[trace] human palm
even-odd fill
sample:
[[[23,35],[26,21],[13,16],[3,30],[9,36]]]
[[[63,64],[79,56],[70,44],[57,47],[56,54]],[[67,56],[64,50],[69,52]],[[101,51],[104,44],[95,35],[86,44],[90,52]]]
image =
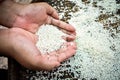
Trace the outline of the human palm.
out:
[[[13,28],[11,29],[10,30],[10,36],[9,34],[10,38],[8,43],[7,41],[8,44],[9,42],[12,47],[11,47],[9,51],[7,52],[11,54],[9,56],[13,57],[16,60],[21,64],[26,67],[30,69],[41,70],[50,70],[56,67],[60,66],[60,63],[70,57],[74,55],[76,50],[76,44],[73,42],[66,42],[64,45],[65,47],[58,50],[59,51],[54,51],[48,54],[43,54],[37,49],[36,45],[37,39],[36,35],[33,34],[29,32],[19,28]]]

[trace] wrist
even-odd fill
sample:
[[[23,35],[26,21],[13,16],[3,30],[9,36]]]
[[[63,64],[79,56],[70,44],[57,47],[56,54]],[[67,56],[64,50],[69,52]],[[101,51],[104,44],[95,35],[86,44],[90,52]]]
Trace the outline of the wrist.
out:
[[[22,5],[15,2],[12,0],[4,0],[4,1],[0,3],[0,24],[10,28],[11,27],[12,27],[15,21],[15,19],[17,15],[18,14],[21,7],[20,6]]]
[[[11,45],[10,40],[10,30],[8,29],[0,29],[0,54],[5,56],[9,56],[8,51],[9,53]]]

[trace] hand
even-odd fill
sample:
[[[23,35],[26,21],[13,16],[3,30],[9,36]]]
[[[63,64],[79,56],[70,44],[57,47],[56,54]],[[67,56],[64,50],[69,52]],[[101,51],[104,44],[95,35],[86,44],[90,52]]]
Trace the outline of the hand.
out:
[[[75,34],[75,30],[74,27],[69,24],[66,23],[59,20],[58,14],[56,10],[46,3],[39,3],[25,4],[23,5],[15,3],[9,0],[6,0],[3,5],[2,4],[0,8],[1,12],[0,11],[1,15],[0,14],[1,21],[1,25],[3,22],[3,25],[13,27],[13,26],[16,27],[22,28],[31,32],[35,33],[39,27],[40,26],[44,24],[49,24],[54,25],[65,30],[65,33],[67,30],[67,33],[71,34]],[[7,20],[7,24],[6,22]]]
[[[66,46],[66,48],[62,48],[57,51],[52,52],[48,54],[44,54],[44,55],[40,53],[40,52],[37,48],[35,44],[36,44],[37,40],[37,37],[33,34],[20,28],[12,28],[10,29],[0,29],[0,51],[5,52],[7,56],[11,56],[12,57],[19,62],[19,63],[27,68],[37,70],[50,70],[56,67],[60,66],[60,63],[70,57],[75,54],[76,48],[76,44],[73,42],[66,42],[64,46]]]
[[[18,17],[17,15],[15,22],[13,26],[17,27],[21,27],[27,30],[33,32],[37,32],[35,31],[39,28],[38,27],[44,24],[49,24],[57,26],[68,31],[74,32],[76,30],[73,28],[74,27],[70,25],[59,20],[58,14],[56,10],[46,3],[32,3],[34,4],[29,4],[24,6],[20,12]]]

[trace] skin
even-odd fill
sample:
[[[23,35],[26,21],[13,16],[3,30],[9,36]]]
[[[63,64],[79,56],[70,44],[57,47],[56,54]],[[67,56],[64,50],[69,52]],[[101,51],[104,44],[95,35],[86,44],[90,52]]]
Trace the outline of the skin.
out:
[[[75,38],[75,31],[74,27],[69,24],[60,21],[56,10],[54,9],[49,5],[45,3],[38,3],[28,4],[24,5],[16,3],[11,0],[5,0],[4,2],[0,3],[0,24],[1,24],[9,28],[10,29],[0,29],[0,54],[2,55],[9,56],[13,58],[17,61],[22,65],[27,68],[37,70],[51,70],[55,68],[56,67],[60,66],[60,63],[64,61],[74,55],[76,51],[76,45],[73,41]],[[57,26],[59,28],[63,29],[63,31],[70,35],[69,36],[65,36],[62,38],[69,42],[64,43],[64,45],[65,47],[60,49],[56,51],[54,51],[48,54],[41,54],[41,52],[36,48],[37,37],[34,33],[38,30],[39,26],[43,25],[44,24],[49,24]],[[7,24],[6,22],[7,20]]]

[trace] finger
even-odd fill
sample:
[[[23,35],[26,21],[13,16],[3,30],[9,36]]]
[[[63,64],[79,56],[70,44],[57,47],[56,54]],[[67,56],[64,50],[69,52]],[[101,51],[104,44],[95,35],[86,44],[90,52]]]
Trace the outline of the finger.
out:
[[[43,65],[39,64],[37,66],[35,69],[38,70],[45,70],[49,71],[55,68],[60,66],[60,62],[56,61],[52,61],[48,62],[50,61],[44,63],[44,62],[43,60]]]
[[[47,14],[55,18],[55,19],[59,19],[58,13],[57,12],[53,7],[46,3],[42,3],[46,9]]]
[[[72,35],[70,34],[76,35],[76,32],[73,32],[67,31],[63,29],[59,28],[61,31],[67,34]]]
[[[61,62],[65,61],[67,57],[66,56],[65,54],[67,53],[61,53],[61,55],[60,53],[58,58],[60,63]]]
[[[69,58],[75,54],[76,52],[77,46],[76,48],[76,43],[74,42],[69,42],[68,44],[67,42],[67,46],[66,50],[63,46],[63,48],[59,50],[59,53],[58,60],[61,62]]]
[[[69,34],[73,34],[76,35],[75,28],[71,25],[59,20],[57,20],[49,16],[48,17],[46,21],[46,24],[49,24],[59,27],[59,29],[60,29],[65,33]]]
[[[71,32],[75,32],[75,28],[71,25],[59,20],[57,20],[53,18],[51,20],[51,24],[63,29]]]
[[[62,62],[74,55],[75,51],[76,50],[70,50],[73,52],[68,52],[70,51],[62,53],[59,55],[59,62]]]
[[[68,35],[66,36],[62,36],[63,39],[69,42],[75,40],[75,36],[73,35]]]
[[[49,65],[46,66],[50,68],[45,69],[49,71],[56,68],[60,66],[60,62],[53,61],[48,63]]]
[[[58,58],[56,51],[54,51],[48,54],[49,55],[49,59],[47,59],[51,62],[52,61],[57,61],[58,62],[57,56]]]
[[[60,63],[58,59],[58,56],[56,56],[56,52],[52,52],[54,53],[50,53],[49,56],[47,63],[47,65],[49,68],[47,69],[52,69],[56,67],[60,66]],[[51,55],[50,56],[50,54],[51,54]]]
[[[69,45],[76,50],[77,49],[77,45],[76,42],[69,42],[68,45],[69,47]]]

